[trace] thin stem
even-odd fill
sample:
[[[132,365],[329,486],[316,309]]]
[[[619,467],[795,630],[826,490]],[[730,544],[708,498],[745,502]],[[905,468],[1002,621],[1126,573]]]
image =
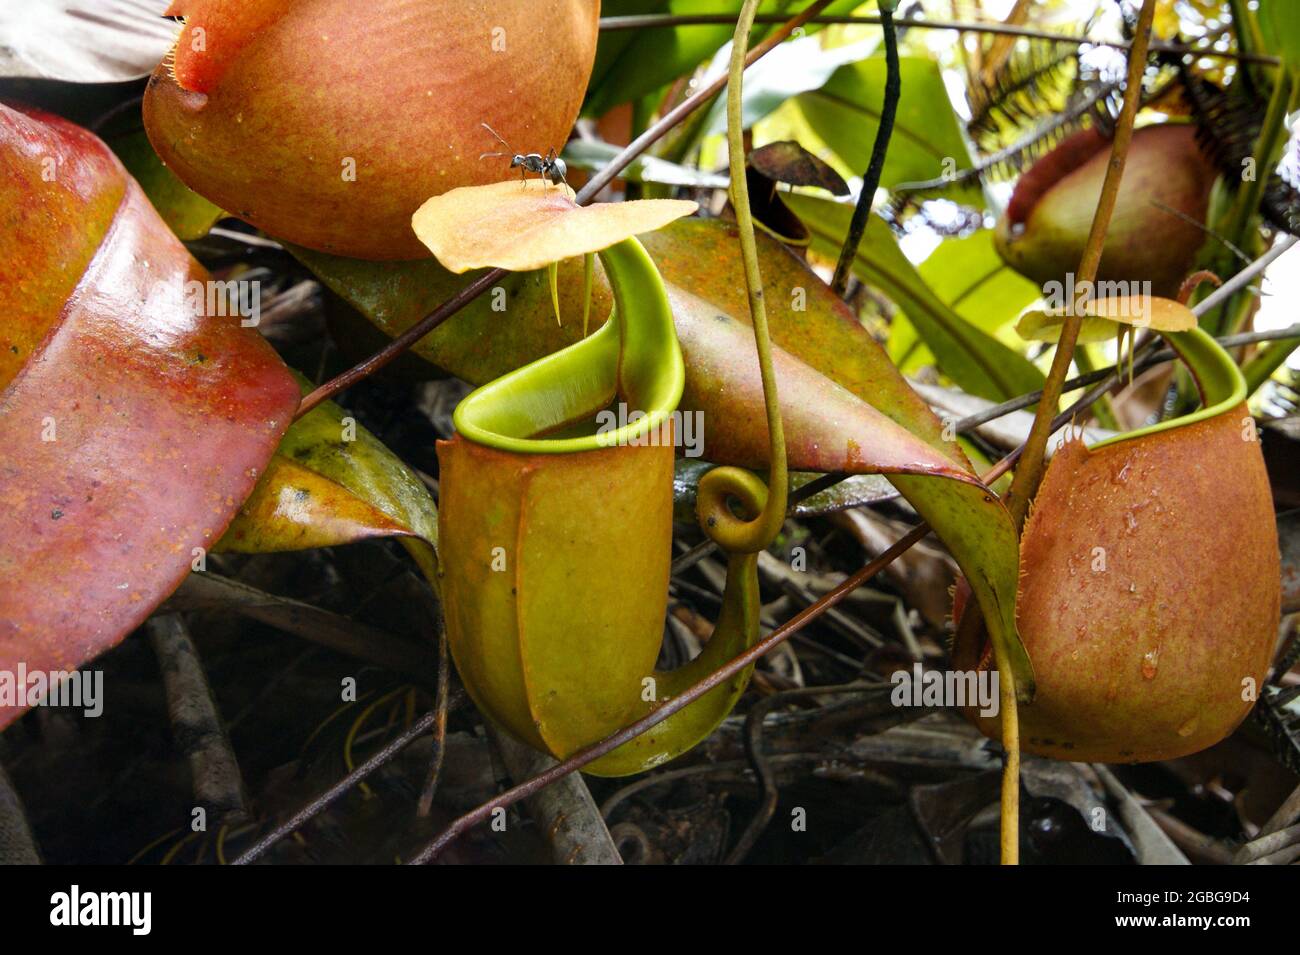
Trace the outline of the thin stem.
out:
[[[1191,310],[1199,318],[1220,305],[1245,287],[1299,241],[1296,237],[1288,236],[1255,260]],[[1100,382],[1065,412],[1057,416],[1052,427],[1052,432],[1107,392],[1121,378],[1122,368],[1118,365],[1093,374],[1081,376],[1066,383],[1064,390],[1071,390],[1096,382]],[[959,433],[968,423],[972,426],[1039,402],[1044,394],[1039,390],[964,419],[958,423]],[[1221,337],[1216,340],[1226,348],[1296,337],[1300,330],[1299,323],[1286,329],[1264,332],[1253,332]],[[1165,350],[1144,358],[1144,354],[1153,348],[1157,340],[1153,337],[1139,347],[1133,357],[1135,370],[1141,370],[1178,357],[1172,350]]]
[[[732,198],[749,300],[751,320],[760,369],[769,435],[769,463],[768,496],[761,514],[755,518],[755,526],[761,530],[756,541],[759,549],[765,549],[775,537],[784,522],[788,489],[786,447],[764,299],[764,293],[747,183],[743,134],[743,73],[751,28],[760,0],[744,0],[734,35],[727,95],[727,132]]]
[[[318,387],[303,398],[294,419],[299,420],[317,406],[378,371],[397,358],[420,340],[505,277],[507,273],[504,269],[494,268],[480,276],[406,331],[368,358]]]
[[[438,772],[440,767],[450,698],[448,646],[446,629],[441,617],[441,606],[430,596],[429,603],[431,623],[437,627],[439,646],[439,672],[437,682],[437,696],[434,709],[415,720],[404,731],[323,793],[316,797],[265,835],[230,863],[234,865],[246,865],[257,861],[283,839],[295,832],[401,753],[406,747],[431,729],[434,735],[434,753],[431,761],[430,776],[426,778],[425,791],[431,805]],[[422,796],[417,809],[419,815],[424,816],[428,812]]]
[[[1042,390],[1025,394],[958,419],[954,425],[954,430],[961,434],[1004,416],[1035,405],[1041,400]],[[1245,345],[1288,340],[1300,336],[1300,324],[1295,324],[1284,329],[1225,336],[1215,339],[1226,349]],[[1064,382],[1063,393],[1104,382],[1103,393],[1120,380],[1122,369],[1118,364],[1084,374]],[[1168,349],[1140,357],[1144,349],[1140,348],[1134,359],[1134,372],[1140,372],[1178,358],[1177,353]],[[826,490],[825,485],[818,490]]]
[[[1265,44],[1257,21],[1249,6],[1250,0],[1228,0],[1230,19],[1229,27],[1235,37],[1238,49],[1244,53],[1250,54],[1263,48]],[[1248,92],[1255,93],[1265,85],[1264,77],[1260,76],[1260,71],[1247,68],[1242,71],[1242,78]]]
[[[1001,732],[1004,760],[1000,802],[1000,856],[1002,865],[1019,865],[1019,817],[1020,761],[1018,705],[1016,683],[1012,669],[999,648],[1000,641],[994,641],[994,650],[999,679],[999,702],[1001,717]]]
[[[232,865],[245,865],[256,861],[282,839],[298,829],[351,790],[355,786],[386,764],[406,747],[435,726],[437,718],[436,712],[432,711],[420,717],[408,728],[329,789],[317,797],[231,862]]]
[[[1120,188],[1141,95],[1142,78],[1145,71],[1151,27],[1155,10],[1155,0],[1143,0],[1136,33],[1130,53],[1124,102],[1117,124],[1108,167],[1097,209],[1076,277],[1077,298],[1065,319],[1061,334],[1031,432],[1016,470],[1007,505],[1018,528],[1022,527],[1043,474],[1045,453],[1055,411],[1059,406],[1064,382],[1072,360],[1083,317],[1082,294],[1092,286],[1096,278],[1105,240]]]
[[[620,174],[629,164],[662,138],[688,116],[709,102],[728,85],[729,75],[725,72],[680,103],[613,157],[577,194],[579,204],[587,203]],[[832,2],[832,0],[817,0],[794,17],[785,21],[746,55],[745,64],[747,68],[770,52]],[[735,17],[726,17],[725,23],[734,23]]]
[[[867,170],[864,175],[862,187],[850,224],[847,237],[837,264],[831,286],[837,296],[843,297],[850,277],[853,263],[868,223],[875,194],[880,182],[901,94],[901,72],[896,33],[892,12],[888,5],[882,5],[880,17],[886,52],[887,77],[880,120]]]
[[[979,22],[952,20],[895,18],[896,26],[903,29],[949,30],[1045,40],[1062,44],[1128,50],[1132,44],[1124,40],[1113,41],[1101,40],[1088,36],[1076,36],[995,22]],[[601,31],[636,30],[729,24],[735,21],[734,14],[654,14],[619,16],[600,18]],[[1281,63],[1278,57],[1245,51],[1219,50],[1208,47],[1157,41],[1149,44],[1151,52],[1157,52],[1276,66]],[[880,25],[883,15],[835,15],[813,16],[807,21],[820,25]],[[755,23],[781,23],[780,15],[760,14]]]
[[[1101,427],[1116,431],[1120,430],[1120,424],[1109,395],[1103,395],[1092,410],[1094,416]],[[1087,373],[1095,372],[1097,367],[1087,346],[1085,345],[1076,349],[1074,357],[1076,366],[1080,372]]]
[[[1242,246],[1258,211],[1266,187],[1270,178],[1268,174],[1258,174],[1273,168],[1284,147],[1288,133],[1286,122],[1292,103],[1293,92],[1289,73],[1284,70],[1279,72],[1258,137],[1250,154],[1256,159],[1258,173],[1248,179],[1244,187],[1239,191],[1229,224],[1224,230],[1229,240],[1238,247]]]
[[[983,158],[976,165],[958,172],[952,177],[938,177],[927,180],[899,183],[892,186],[891,191],[895,193],[915,192],[943,188],[975,181],[1000,165],[1015,160],[1032,147],[1091,111],[1105,98],[1109,96],[1115,87],[1111,84],[1105,84],[1087,92],[1079,101],[1065,110],[1048,118],[1019,140]]]
[[[505,277],[505,270],[493,269],[481,276],[366,360],[325,383],[306,396],[300,406],[296,418],[300,418],[322,402],[331,398],[384,367]],[[608,162],[575,196],[579,205],[587,204],[637,158],[694,111],[706,104],[727,85],[728,77],[724,74],[677,105]],[[800,13],[782,24],[749,52],[744,60],[747,67],[763,57],[829,4],[833,0],[816,0]]]
[[[1054,420],[1082,324],[1082,291],[1095,282],[1104,243],[1120,187],[1139,103],[1156,0],[1144,0],[1129,57],[1127,85],[1100,200],[1078,271],[1079,296],[1066,317],[1059,342],[1028,439],[1017,464],[1007,504],[1017,529],[1022,528],[1032,499],[1041,481],[1048,438],[1055,429]],[[1001,843],[1003,864],[1019,864],[1019,721],[1014,677],[998,641],[994,641],[994,653],[999,675],[1001,706],[1001,728],[1005,758],[1002,786]],[[978,616],[972,611],[962,623],[969,631],[978,626]]]
[[[1225,282],[1209,296],[1192,309],[1199,318],[1227,301],[1283,254],[1292,248],[1300,239],[1288,234],[1252,263],[1235,274],[1232,278]]]
[[[446,750],[446,736],[450,697],[450,676],[449,641],[445,623],[442,619],[442,608],[440,600],[437,612],[438,630],[438,673],[431,754],[425,780],[417,806],[417,815],[422,818],[428,816],[431,811],[440,778]]]

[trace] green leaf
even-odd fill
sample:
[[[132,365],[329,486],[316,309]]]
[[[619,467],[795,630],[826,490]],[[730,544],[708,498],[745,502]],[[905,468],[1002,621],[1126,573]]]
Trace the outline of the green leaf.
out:
[[[902,57],[901,62],[901,95],[894,129],[880,184],[887,189],[902,183],[924,181],[972,167],[971,158],[938,64],[926,57]],[[879,124],[886,78],[885,58],[875,57],[840,68],[821,89],[801,94],[795,102],[812,129],[859,175],[867,168]],[[967,186],[944,194],[955,201],[976,203],[982,198],[977,187]]]
[[[838,47],[824,48],[820,38],[805,37],[784,43],[745,71],[742,113],[744,127],[748,128],[800,94],[822,88],[840,67],[871,57],[879,43],[877,38]],[[707,135],[725,134],[727,124],[725,98],[720,97],[712,104],[705,126]]]
[[[582,322],[575,319],[556,325],[546,269],[508,275],[495,287],[479,297],[415,345],[412,351],[432,364],[471,383],[482,384],[582,338]],[[327,286],[390,337],[396,337],[478,277],[479,271],[454,276],[433,258],[407,261],[369,261],[332,255],[286,244],[286,248]],[[557,285],[562,316],[581,316],[583,309],[581,257],[560,263]],[[612,301],[602,272],[593,297],[591,330],[595,330],[607,315]]]
[[[191,190],[165,166],[158,156],[144,131],[140,130],[114,139],[109,143],[128,170],[144,190],[152,204],[175,234],[182,240],[195,240],[206,236],[214,224],[226,216],[223,210]]]
[[[899,248],[886,223],[872,215],[855,261],[854,271],[861,280],[883,291],[903,310],[936,357],[941,370],[967,392],[996,402],[1042,388],[1044,376],[1030,361],[960,315],[937,296]],[[850,205],[795,194],[782,197],[813,231],[813,249],[832,258],[838,257],[853,211]],[[964,303],[969,310],[982,307],[978,299],[967,299]]]
[[[1300,67],[1300,5],[1293,0],[1260,0],[1256,16],[1268,51],[1281,57],[1292,71]]]
[[[1247,395],[1252,395],[1270,379],[1277,370],[1283,366],[1294,351],[1300,347],[1300,338],[1291,338],[1273,341],[1264,346],[1241,368],[1247,383]]]
[[[653,29],[602,31],[583,115],[597,117],[616,105],[636,100],[690,73],[709,60],[733,37],[734,25],[695,25]],[[738,14],[742,0],[604,0],[601,12],[605,17],[652,13],[691,14]],[[760,7],[760,13],[793,15],[804,5],[794,0],[765,0]],[[826,14],[847,13],[862,5],[862,0],[837,0],[826,9]],[[768,25],[759,25],[753,31],[753,41],[758,42],[773,28]],[[810,25],[804,29],[809,33],[818,28]]]
[[[292,424],[267,469],[216,549],[242,553],[265,553],[338,545],[371,538],[397,536],[436,590],[437,584],[437,511],[431,495],[419,477],[375,437],[331,402],[323,403]]]
[[[1010,348],[1020,344],[1010,325],[1022,310],[1041,294],[1036,285],[1006,266],[996,251],[991,230],[981,230],[967,237],[945,240],[918,268],[919,275],[935,295],[960,317],[989,334],[1000,337]],[[895,316],[891,324],[888,352],[906,375],[934,362],[933,352],[918,338],[915,326],[902,314]]]
[[[582,115],[598,116],[613,106],[636,98],[635,94],[623,96],[622,91],[628,84],[626,65],[619,66],[634,48],[643,31],[637,30],[601,30]],[[669,13],[671,0],[604,0],[599,13],[604,17]]]

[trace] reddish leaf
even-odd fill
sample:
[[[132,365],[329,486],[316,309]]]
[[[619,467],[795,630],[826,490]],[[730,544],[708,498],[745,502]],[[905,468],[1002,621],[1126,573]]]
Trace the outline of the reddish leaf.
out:
[[[779,346],[772,350],[786,431],[788,464],[793,470],[934,475],[974,483],[975,475],[946,455]],[[770,457],[766,418],[754,410],[761,407],[762,385],[751,327],[691,294],[671,286],[668,291],[688,373],[682,408],[700,410],[703,420],[703,457],[753,468],[766,468]]]
[[[186,306],[187,281],[205,282],[209,277],[179,244],[108,149],[92,135],[54,116],[0,107],[0,448],[0,579],[0,669],[46,670],[75,668],[120,640],[180,583],[197,554],[218,539],[276,448],[299,398],[295,382],[267,344],[236,318],[197,316]],[[0,728],[20,715],[12,708],[0,711]]]

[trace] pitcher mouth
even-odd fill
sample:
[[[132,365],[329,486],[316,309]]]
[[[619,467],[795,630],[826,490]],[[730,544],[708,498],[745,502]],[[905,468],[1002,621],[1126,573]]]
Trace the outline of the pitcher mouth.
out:
[[[664,428],[679,404],[685,384],[684,360],[676,336],[671,310],[653,262],[637,240],[629,238],[600,253],[608,275],[616,304],[608,321],[593,335],[479,388],[461,401],[452,418],[458,432],[473,443],[522,454],[569,454],[637,443]],[[617,429],[594,431],[594,416],[618,399],[641,414]],[[592,421],[593,432],[562,437],[556,434],[582,428]]]

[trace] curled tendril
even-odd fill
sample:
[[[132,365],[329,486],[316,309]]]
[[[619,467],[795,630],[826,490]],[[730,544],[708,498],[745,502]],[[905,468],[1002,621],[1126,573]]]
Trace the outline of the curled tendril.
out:
[[[696,510],[697,518],[703,531],[726,552],[736,554],[754,553],[765,549],[780,529],[784,519],[784,502],[779,510],[767,507],[775,497],[761,479],[750,471],[735,467],[719,467],[707,473],[701,480],[698,488]]]
[[[746,179],[742,108],[743,74],[750,33],[760,0],[746,0],[739,16],[733,42],[727,95],[728,144],[732,197],[744,265],[754,337],[760,367],[769,432],[770,467],[768,484],[744,469],[723,466],[708,473],[700,483],[697,501],[697,517],[706,534],[729,553],[750,554],[766,549],[784,524],[788,492],[788,477],[784,434],[772,357],[753,221]]]

